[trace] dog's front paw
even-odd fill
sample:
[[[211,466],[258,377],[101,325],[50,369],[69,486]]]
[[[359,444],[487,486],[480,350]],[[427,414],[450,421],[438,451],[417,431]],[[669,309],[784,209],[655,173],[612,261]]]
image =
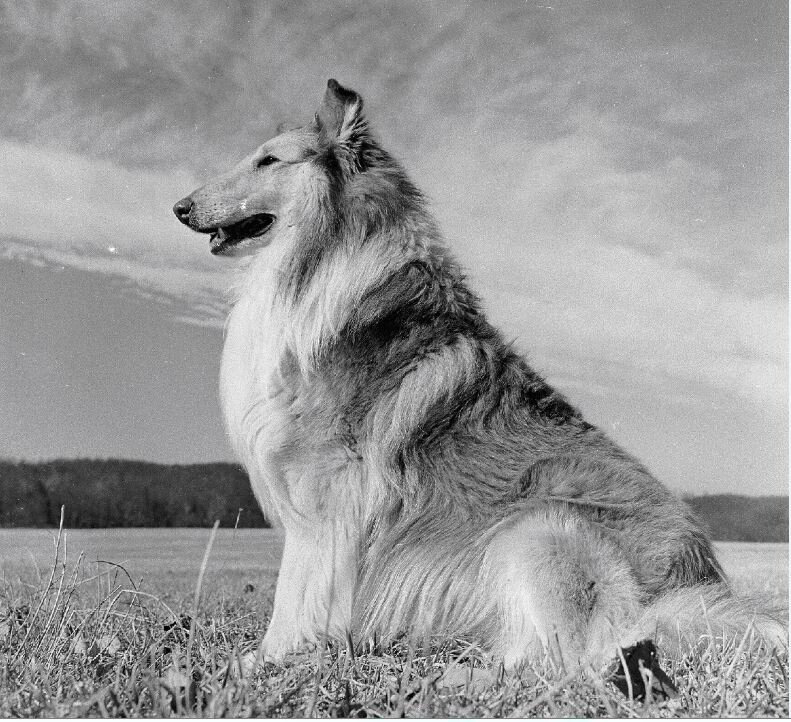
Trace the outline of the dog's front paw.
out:
[[[261,643],[259,656],[262,661],[281,664],[285,661],[286,657],[302,650],[304,639],[300,636],[289,634],[280,634],[270,628],[265,635]]]
[[[281,640],[274,644],[272,639],[265,636],[256,649],[238,655],[231,660],[229,669],[232,676],[237,677],[246,677],[263,668],[265,663],[274,664],[280,666],[287,662],[292,662],[308,655],[309,650],[301,645],[293,645]]]

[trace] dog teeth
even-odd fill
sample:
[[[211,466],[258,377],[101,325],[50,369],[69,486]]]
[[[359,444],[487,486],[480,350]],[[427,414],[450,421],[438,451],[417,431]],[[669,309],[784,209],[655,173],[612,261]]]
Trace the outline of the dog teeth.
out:
[[[210,247],[215,248],[221,245],[228,238],[228,234],[222,228],[218,228],[215,232],[211,233],[210,238]]]

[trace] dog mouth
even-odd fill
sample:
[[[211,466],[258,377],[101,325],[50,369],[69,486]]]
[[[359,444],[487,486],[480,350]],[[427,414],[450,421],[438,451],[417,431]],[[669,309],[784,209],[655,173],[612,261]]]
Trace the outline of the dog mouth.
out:
[[[210,232],[210,253],[217,255],[244,240],[260,237],[266,233],[275,221],[275,216],[267,213],[260,213],[228,226],[217,228]]]

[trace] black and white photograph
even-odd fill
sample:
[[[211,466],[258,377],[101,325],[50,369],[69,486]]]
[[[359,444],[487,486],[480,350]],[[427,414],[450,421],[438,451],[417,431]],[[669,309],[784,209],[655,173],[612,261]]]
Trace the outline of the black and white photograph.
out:
[[[227,0],[0,0],[0,519],[0,718],[326,717],[788,718],[789,442],[789,16],[784,0]]]

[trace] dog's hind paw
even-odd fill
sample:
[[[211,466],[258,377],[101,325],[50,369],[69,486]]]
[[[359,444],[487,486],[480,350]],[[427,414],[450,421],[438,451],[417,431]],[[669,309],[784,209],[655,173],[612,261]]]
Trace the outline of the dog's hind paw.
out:
[[[661,700],[674,698],[678,697],[678,691],[669,677],[659,665],[657,657],[657,650],[652,640],[647,639],[639,642],[630,647],[621,649],[618,662],[618,667],[611,680],[624,695],[632,697],[635,701],[641,701],[655,697]]]

